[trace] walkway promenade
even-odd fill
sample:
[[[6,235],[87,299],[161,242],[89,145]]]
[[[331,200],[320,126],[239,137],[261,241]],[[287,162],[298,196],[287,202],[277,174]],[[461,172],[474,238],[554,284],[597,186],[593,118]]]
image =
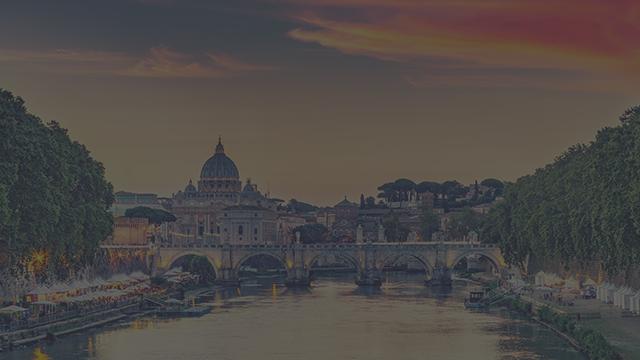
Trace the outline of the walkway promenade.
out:
[[[584,325],[600,332],[609,342],[613,346],[617,349],[626,360],[640,360],[640,316],[635,315],[595,299],[584,299],[578,298],[573,301],[574,305],[562,305],[555,301],[546,300],[539,294],[534,293],[532,296],[522,296],[523,299],[527,300],[539,305],[546,305],[558,312],[567,314],[573,316]]]

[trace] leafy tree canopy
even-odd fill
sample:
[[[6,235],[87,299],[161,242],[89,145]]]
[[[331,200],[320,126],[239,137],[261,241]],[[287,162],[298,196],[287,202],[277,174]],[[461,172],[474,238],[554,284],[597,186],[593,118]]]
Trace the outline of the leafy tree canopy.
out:
[[[160,224],[166,222],[174,222],[177,220],[175,216],[168,212],[161,209],[155,209],[142,206],[141,206],[125,210],[125,217],[134,218],[144,218],[148,219],[150,224]]]
[[[315,223],[316,224],[307,224],[299,226],[293,229],[294,234],[298,232],[300,233],[300,241],[306,244],[313,243],[318,243],[327,242],[328,238],[329,231],[324,225]]]
[[[311,204],[299,201],[295,199],[291,199],[288,205],[290,210],[297,213],[303,213],[315,211],[319,208]]]
[[[529,255],[539,259],[558,259],[566,263],[577,261],[583,263],[594,261],[601,261],[610,275],[617,274],[640,262],[640,175],[640,106],[623,113],[620,126],[603,128],[598,132],[594,141],[587,145],[579,144],[571,147],[550,164],[530,175],[522,177],[515,184],[508,184],[505,190],[505,200],[494,208],[490,213],[482,234],[483,240],[499,243],[508,261],[521,265]]]
[[[42,120],[28,112],[22,99],[0,88],[0,253],[10,254],[4,261],[16,265],[20,265],[40,274],[49,273],[60,275],[80,268],[92,262],[100,241],[106,238],[112,231],[112,217],[108,210],[113,201],[112,186],[105,179],[103,165],[92,158],[89,151],[81,144],[70,139],[66,130],[54,121],[45,124]]]

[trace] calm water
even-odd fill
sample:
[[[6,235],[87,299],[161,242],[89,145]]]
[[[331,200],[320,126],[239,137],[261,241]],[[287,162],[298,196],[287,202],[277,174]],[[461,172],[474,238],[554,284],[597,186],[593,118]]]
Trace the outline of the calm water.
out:
[[[307,291],[288,289],[268,283],[244,286],[238,291],[219,293],[210,301],[216,306],[212,313],[201,318],[169,320],[143,319],[117,324],[85,333],[67,336],[55,342],[0,355],[0,360],[35,359],[69,360],[86,359],[113,360],[129,359],[142,360],[206,360],[210,359],[267,360],[402,359],[583,359],[580,355],[552,333],[529,322],[497,310],[489,313],[467,311],[461,303],[468,290],[463,284],[445,292],[428,289],[419,280],[419,276],[399,276],[378,291],[360,291],[349,277],[326,278],[315,281],[313,288]]]

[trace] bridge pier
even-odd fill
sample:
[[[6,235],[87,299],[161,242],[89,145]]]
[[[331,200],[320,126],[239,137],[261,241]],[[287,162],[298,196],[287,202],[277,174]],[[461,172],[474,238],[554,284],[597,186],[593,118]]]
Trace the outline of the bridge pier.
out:
[[[287,255],[287,260],[291,266],[287,265],[287,278],[284,284],[288,287],[309,287],[311,282],[309,271],[305,268],[304,250],[304,246],[298,242],[293,245]]]
[[[215,280],[215,284],[227,287],[236,287],[240,286],[240,281],[236,272],[231,268],[221,268],[218,272],[218,276]]]
[[[358,275],[358,277],[355,282],[357,286],[366,287],[380,287],[382,284],[382,279],[377,272],[370,271],[368,272],[365,271]]]
[[[359,272],[358,277],[356,280],[356,284],[359,286],[374,287],[380,287],[382,284],[382,278],[379,271],[376,269],[375,262],[375,252],[371,241],[369,241],[364,245],[363,261],[364,265],[363,269]]]
[[[426,281],[425,283],[430,286],[452,286],[452,277],[451,270],[444,266],[438,266],[433,271],[432,278]]]

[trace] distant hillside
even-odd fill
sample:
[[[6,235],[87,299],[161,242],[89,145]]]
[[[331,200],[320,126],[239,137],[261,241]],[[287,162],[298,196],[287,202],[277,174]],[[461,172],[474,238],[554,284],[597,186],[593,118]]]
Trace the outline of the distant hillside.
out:
[[[528,256],[538,259],[550,259],[573,265],[601,262],[609,275],[616,275],[627,271],[640,262],[640,107],[635,107],[625,112],[620,118],[620,125],[601,129],[590,144],[580,144],[572,146],[552,163],[530,175],[520,178],[516,183],[507,185],[504,201],[493,209],[483,231],[483,241],[500,243],[508,261],[516,264],[523,263]]]

